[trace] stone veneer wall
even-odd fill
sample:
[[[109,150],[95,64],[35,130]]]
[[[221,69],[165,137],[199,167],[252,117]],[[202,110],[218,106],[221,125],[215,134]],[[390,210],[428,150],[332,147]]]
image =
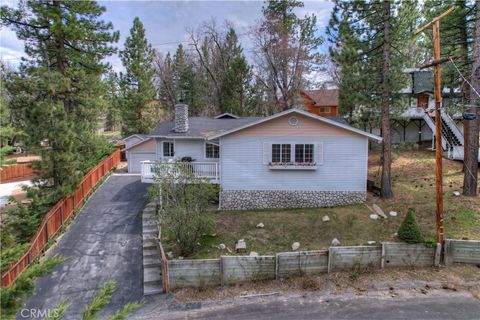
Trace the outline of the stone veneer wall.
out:
[[[240,210],[255,209],[278,208],[297,208],[320,207],[328,207],[342,205],[346,205],[364,202],[366,199],[366,192],[342,191],[294,191],[272,190],[229,190],[220,192],[220,210]]]

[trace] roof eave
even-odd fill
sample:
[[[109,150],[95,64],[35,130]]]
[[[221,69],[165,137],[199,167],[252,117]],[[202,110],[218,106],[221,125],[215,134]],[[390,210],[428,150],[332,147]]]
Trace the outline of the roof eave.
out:
[[[312,114],[303,110],[295,109],[290,109],[273,115],[252,123],[230,130],[224,132],[207,138],[210,140],[217,139],[221,137],[256,125],[272,120],[285,115],[295,112],[303,115],[344,129],[351,132],[368,137],[370,139],[380,142],[383,140],[381,137],[363,131],[352,127],[351,126],[342,124],[330,119]]]

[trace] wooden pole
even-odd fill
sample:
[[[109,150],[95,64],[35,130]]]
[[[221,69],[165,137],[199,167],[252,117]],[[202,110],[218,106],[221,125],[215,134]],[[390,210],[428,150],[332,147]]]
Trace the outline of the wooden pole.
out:
[[[442,142],[441,109],[441,69],[440,64],[434,64],[434,81],[435,111],[435,127],[436,131],[435,136],[436,168],[436,212],[437,234],[437,242],[443,245],[444,237],[444,223],[443,200],[443,179],[442,156]],[[433,32],[434,52],[434,60],[440,60],[440,21],[438,18],[432,25]]]
[[[441,251],[443,254],[444,240],[444,223],[443,200],[443,187],[442,152],[442,138],[441,105],[442,96],[441,95],[441,69],[440,65],[442,61],[440,54],[440,20],[455,10],[453,7],[452,7],[422,27],[416,30],[415,34],[425,31],[428,27],[432,27],[433,34],[434,56],[434,86],[435,108],[435,156],[436,164],[435,168],[436,180],[436,228],[437,242],[441,244],[442,249]]]

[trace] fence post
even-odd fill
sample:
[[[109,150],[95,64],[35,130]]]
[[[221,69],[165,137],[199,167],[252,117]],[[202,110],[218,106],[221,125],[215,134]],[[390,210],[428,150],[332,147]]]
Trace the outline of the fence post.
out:
[[[276,253],[275,264],[275,280],[278,280],[278,276],[279,262],[279,253]]]
[[[452,240],[446,239],[445,241],[444,256],[444,260],[445,266],[448,266],[453,264],[453,255]]]
[[[224,271],[223,256],[220,256],[220,285],[223,287],[225,284],[224,277],[225,279]]]
[[[384,269],[385,265],[385,243],[383,242],[381,242],[381,269]]]
[[[64,198],[62,205],[60,207],[60,212],[61,222],[61,226],[65,225],[64,224],[64,217],[65,201],[66,201]]]
[[[47,243],[49,239],[48,228],[48,219],[46,219],[45,222],[45,232],[47,241]]]
[[[437,267],[440,265],[442,249],[442,247],[441,243],[437,243],[436,245],[435,252],[434,266]]]
[[[331,272],[332,266],[331,268],[332,260],[331,262],[333,254],[332,253],[332,247],[329,247],[328,252],[328,257],[327,255],[328,260],[328,264],[327,273],[331,273]]]
[[[28,256],[28,264],[31,264],[32,262],[32,254],[31,249],[29,249]]]

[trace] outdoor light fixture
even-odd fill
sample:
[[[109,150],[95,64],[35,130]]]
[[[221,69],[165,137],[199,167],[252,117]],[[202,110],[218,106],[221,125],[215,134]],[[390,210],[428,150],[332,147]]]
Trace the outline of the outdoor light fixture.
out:
[[[476,119],[476,115],[475,113],[465,112],[462,115],[463,119],[466,120],[474,120]]]

